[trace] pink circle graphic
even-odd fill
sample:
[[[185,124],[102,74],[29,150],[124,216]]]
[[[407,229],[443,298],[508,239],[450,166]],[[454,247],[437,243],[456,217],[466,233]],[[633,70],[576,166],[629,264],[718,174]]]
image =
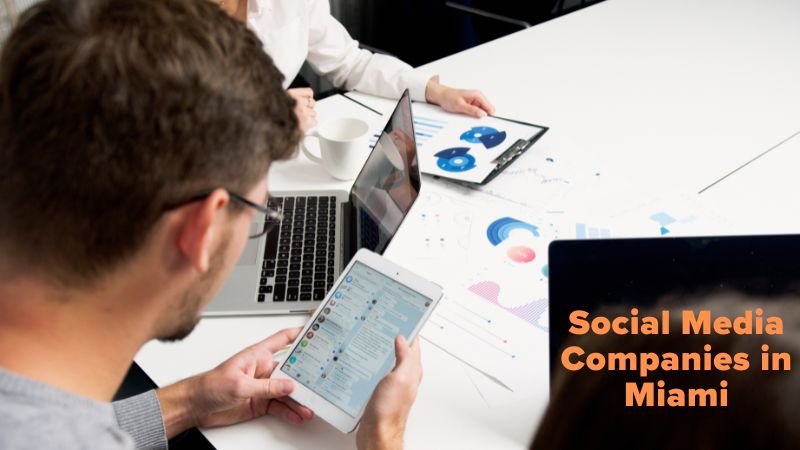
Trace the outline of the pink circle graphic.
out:
[[[536,256],[534,251],[530,248],[522,246],[514,246],[516,247],[508,248],[507,255],[512,261],[520,263],[528,263],[534,260]]]

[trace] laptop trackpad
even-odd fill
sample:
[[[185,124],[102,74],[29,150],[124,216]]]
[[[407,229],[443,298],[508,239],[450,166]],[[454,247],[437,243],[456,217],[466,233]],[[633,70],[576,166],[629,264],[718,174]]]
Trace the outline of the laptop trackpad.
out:
[[[248,241],[248,242],[238,262],[237,261],[237,266],[252,266],[257,264],[258,254],[260,239],[252,239]]]

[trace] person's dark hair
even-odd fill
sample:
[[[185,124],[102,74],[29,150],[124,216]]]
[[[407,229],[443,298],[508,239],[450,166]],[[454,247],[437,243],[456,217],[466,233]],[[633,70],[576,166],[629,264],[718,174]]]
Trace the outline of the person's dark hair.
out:
[[[588,353],[632,352],[637,353],[697,352],[703,354],[705,344],[710,344],[714,355],[725,351],[731,355],[741,352],[749,354],[750,369],[743,371],[655,371],[642,380],[636,371],[591,371],[586,368],[574,373],[561,368],[554,377],[549,404],[530,448],[534,450],[599,449],[613,448],[651,450],[694,449],[710,450],[740,448],[798,449],[800,445],[800,432],[795,425],[800,408],[800,377],[796,372],[763,372],[760,367],[761,344],[768,344],[773,352],[787,352],[796,357],[800,348],[800,300],[796,298],[758,302],[754,299],[745,299],[735,294],[723,294],[676,305],[674,301],[668,301],[649,310],[640,311],[639,317],[660,317],[662,309],[670,310],[670,335],[584,335],[571,338],[565,346],[578,345]],[[668,407],[625,406],[625,383],[664,380],[666,388],[719,388],[722,379],[728,382],[728,407]],[[783,319],[784,335],[682,335],[681,310],[711,310],[715,316],[739,317],[748,309],[754,311],[763,307],[765,317],[776,315]],[[630,314],[630,309],[614,307],[600,310],[596,314],[608,317]]]
[[[78,284],[93,280],[126,260],[140,248],[161,215],[169,206],[218,187],[246,193],[266,176],[270,162],[291,157],[300,135],[291,100],[281,86],[283,79],[255,35],[212,2],[200,0],[44,0],[26,11],[4,45],[0,59],[0,253],[18,269],[49,273],[62,283]]]

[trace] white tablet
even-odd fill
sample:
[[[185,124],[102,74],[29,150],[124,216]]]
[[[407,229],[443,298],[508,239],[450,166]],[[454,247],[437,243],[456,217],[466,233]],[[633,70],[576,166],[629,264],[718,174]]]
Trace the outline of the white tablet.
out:
[[[394,342],[396,336],[402,335],[410,341],[415,337],[436,306],[442,295],[442,288],[370,251],[361,249],[353,258],[278,366],[271,377],[295,380],[296,389],[290,396],[342,432],[352,432],[358,424],[367,403],[377,385],[395,365]]]

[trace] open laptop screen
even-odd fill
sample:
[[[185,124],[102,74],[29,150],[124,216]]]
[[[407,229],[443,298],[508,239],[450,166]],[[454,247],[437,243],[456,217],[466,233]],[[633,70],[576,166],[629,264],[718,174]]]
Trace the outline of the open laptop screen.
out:
[[[366,248],[380,254],[384,251],[416,199],[420,189],[420,177],[410,98],[407,90],[401,98],[385,128],[355,181],[350,196],[350,202],[353,209],[353,222],[355,242],[354,251],[361,248]]]
[[[549,312],[551,373],[560,368],[559,357],[569,334],[569,313],[578,309],[593,312],[604,306],[645,307],[653,306],[667,295],[677,306],[688,298],[730,291],[763,298],[800,293],[800,235],[774,235],[766,236],[694,237],[556,241],[549,247]]]

